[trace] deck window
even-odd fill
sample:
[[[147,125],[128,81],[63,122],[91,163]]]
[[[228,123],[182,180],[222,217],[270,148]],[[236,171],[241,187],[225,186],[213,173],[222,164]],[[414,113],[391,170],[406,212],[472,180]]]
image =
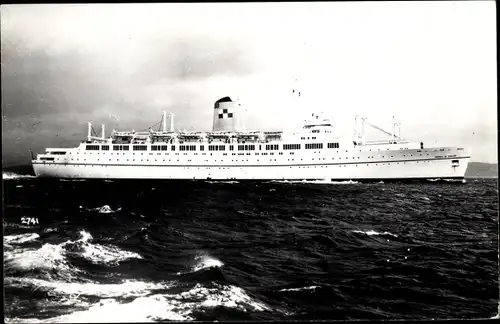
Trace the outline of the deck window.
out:
[[[194,151],[196,150],[196,146],[194,145],[180,145],[179,148],[180,151]]]
[[[305,148],[308,149],[322,149],[323,147],[323,143],[311,143],[309,144],[305,144]]]
[[[300,144],[284,144],[283,147],[284,150],[295,150],[300,149]]]
[[[99,145],[86,145],[86,150],[99,150]]]
[[[251,151],[255,150],[255,145],[238,145],[238,150],[244,150],[248,151],[251,150]]]
[[[279,149],[279,145],[277,144],[267,144],[266,146],[266,150],[277,150]]]

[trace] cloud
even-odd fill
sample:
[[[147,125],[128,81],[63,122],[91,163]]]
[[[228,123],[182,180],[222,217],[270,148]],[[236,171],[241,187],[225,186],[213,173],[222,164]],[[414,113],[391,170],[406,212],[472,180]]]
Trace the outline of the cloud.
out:
[[[152,82],[162,79],[170,80],[174,82],[195,80],[209,78],[221,75],[240,77],[256,72],[257,68],[245,54],[245,48],[237,42],[224,42],[214,37],[210,38],[199,36],[192,36],[188,38],[178,39],[157,39],[154,41],[142,41],[140,46],[151,49],[143,52],[142,58],[143,62],[136,69],[135,73],[141,82]]]

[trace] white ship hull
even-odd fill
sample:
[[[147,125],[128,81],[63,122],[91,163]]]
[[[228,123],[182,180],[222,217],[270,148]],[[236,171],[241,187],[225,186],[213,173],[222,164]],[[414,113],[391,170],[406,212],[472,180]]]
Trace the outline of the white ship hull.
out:
[[[213,163],[209,164],[191,159],[189,163],[184,164],[176,162],[159,162],[151,158],[138,163],[123,163],[124,158],[120,158],[115,162],[103,164],[96,161],[74,162],[47,162],[33,161],[34,170],[37,177],[69,178],[78,179],[201,179],[224,180],[310,180],[314,179],[353,180],[426,179],[460,179],[464,177],[470,157],[467,152],[461,151],[462,155],[454,154],[450,157],[436,154],[428,155],[423,150],[421,157],[410,156],[411,151],[405,151],[405,157],[394,156],[390,159],[379,158],[362,160],[357,156],[345,157],[346,162],[341,162],[342,158],[334,158],[329,155],[316,156],[316,161],[309,161],[305,162],[298,158],[291,162],[288,156],[276,156],[272,164],[266,163],[262,158],[249,157],[237,162],[224,163],[212,155]],[[393,154],[404,155],[396,150]],[[439,149],[432,150],[427,150],[436,153]],[[383,154],[392,154],[387,152]]]
[[[335,128],[329,120],[313,114],[314,118],[305,121],[301,130],[287,132],[281,131],[263,132],[242,130],[244,122],[241,105],[225,97],[216,101],[213,110],[213,132],[174,133],[172,120],[170,133],[166,128],[166,113],[164,112],[162,130],[145,132],[114,132],[106,139],[104,124],[100,138],[92,135],[92,128],[89,122],[87,139],[74,148],[47,148],[45,154],[39,154],[32,162],[36,177],[80,179],[173,179],[202,180],[353,180],[429,179],[464,179],[472,149],[464,146],[428,146],[423,143],[408,142],[399,136],[398,123],[393,122],[393,132],[387,132],[361,118],[361,131],[356,130],[353,138],[335,136]],[[392,137],[388,141],[366,141],[364,137],[365,122]]]

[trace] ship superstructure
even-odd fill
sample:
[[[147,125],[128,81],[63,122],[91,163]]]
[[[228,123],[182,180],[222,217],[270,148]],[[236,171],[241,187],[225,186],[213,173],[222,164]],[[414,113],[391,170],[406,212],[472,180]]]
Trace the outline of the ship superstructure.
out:
[[[245,129],[243,111],[240,104],[225,96],[214,103],[212,132],[175,132],[172,113],[170,117],[170,126],[167,130],[167,113],[163,114],[161,130],[144,132],[112,130],[110,137],[105,137],[105,126],[102,125],[101,137],[93,135],[91,122],[89,126],[87,140],[72,148],[48,148],[44,154],[39,154],[32,162],[35,174],[39,177],[98,179],[198,179],[231,180],[374,180],[401,179],[464,179],[472,148],[464,146],[439,146],[407,141],[400,137],[400,123],[393,122],[392,133],[372,124],[365,118],[356,118],[354,136],[349,138],[337,136],[331,120],[320,115],[313,115],[305,121],[302,128],[296,131],[249,131]],[[389,140],[370,141],[365,139],[364,126],[371,126],[391,136]]]

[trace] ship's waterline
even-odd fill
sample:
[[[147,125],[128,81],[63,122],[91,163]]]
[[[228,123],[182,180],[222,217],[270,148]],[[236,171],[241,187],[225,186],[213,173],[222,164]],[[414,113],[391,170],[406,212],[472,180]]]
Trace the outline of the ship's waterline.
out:
[[[464,146],[432,146],[406,141],[399,136],[397,129],[398,123],[393,123],[393,132],[388,132],[369,124],[392,137],[388,141],[367,141],[364,137],[365,118],[361,119],[361,130],[356,129],[353,139],[335,136],[335,128],[330,120],[313,115],[311,120],[305,121],[303,128],[295,132],[250,132],[242,130],[244,124],[240,105],[225,97],[215,102],[213,132],[175,133],[171,124],[169,133],[166,129],[166,114],[163,115],[163,131],[135,132],[113,132],[109,138],[105,138],[104,125],[101,136],[92,136],[90,122],[87,141],[74,148],[47,148],[45,154],[40,154],[32,162],[36,177],[107,179],[175,179],[252,180],[293,180],[330,179],[341,180],[386,179],[417,179],[464,178],[472,149]]]

